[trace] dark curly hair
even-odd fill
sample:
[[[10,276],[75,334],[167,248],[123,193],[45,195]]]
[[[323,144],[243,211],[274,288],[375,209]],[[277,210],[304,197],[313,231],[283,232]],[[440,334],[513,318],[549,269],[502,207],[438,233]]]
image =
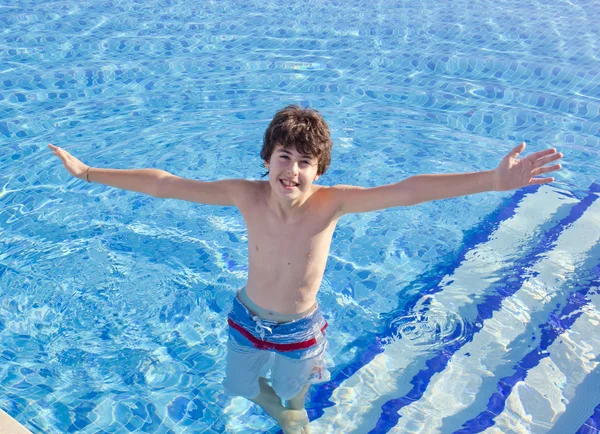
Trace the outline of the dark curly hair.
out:
[[[263,161],[269,161],[277,144],[281,145],[285,148],[294,147],[299,153],[314,156],[318,161],[318,175],[324,174],[330,164],[332,143],[328,126],[319,112],[309,108],[304,108],[294,105],[290,105],[276,113],[265,132],[263,146],[260,155]]]

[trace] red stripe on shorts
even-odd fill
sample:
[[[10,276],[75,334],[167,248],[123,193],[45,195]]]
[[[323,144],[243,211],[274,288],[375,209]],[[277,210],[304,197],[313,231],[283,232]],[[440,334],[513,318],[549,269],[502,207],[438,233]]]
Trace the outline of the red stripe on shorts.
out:
[[[292,343],[274,343],[259,339],[254,336],[240,325],[228,318],[228,324],[240,333],[253,344],[255,348],[263,350],[274,350],[284,352],[292,351],[309,348],[317,343],[316,338],[313,338],[302,342]],[[322,334],[328,325],[326,320],[324,325],[321,329]]]

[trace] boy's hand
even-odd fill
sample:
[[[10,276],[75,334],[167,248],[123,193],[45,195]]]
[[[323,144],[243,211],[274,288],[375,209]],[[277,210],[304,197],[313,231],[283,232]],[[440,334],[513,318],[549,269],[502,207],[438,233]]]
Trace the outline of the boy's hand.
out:
[[[70,174],[80,179],[84,179],[89,166],[86,165],[63,149],[55,146],[51,144],[48,144],[49,147],[54,153],[57,156],[61,159],[64,166]]]
[[[537,152],[519,160],[517,158],[527,145],[523,142],[504,157],[500,164],[495,170],[495,190],[499,191],[517,189],[529,185],[550,183],[554,181],[554,178],[532,178],[536,176],[561,169],[561,164],[556,164],[552,166],[545,165],[560,159],[563,155],[559,153],[553,148]]]

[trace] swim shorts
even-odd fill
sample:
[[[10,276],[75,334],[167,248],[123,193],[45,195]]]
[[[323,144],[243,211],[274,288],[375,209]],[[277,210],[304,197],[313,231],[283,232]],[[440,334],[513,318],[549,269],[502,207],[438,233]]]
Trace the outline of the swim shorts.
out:
[[[226,376],[223,383],[226,393],[251,399],[256,397],[260,391],[258,380],[261,376],[267,378],[270,371],[271,386],[282,400],[289,400],[296,396],[306,384],[320,383],[331,379],[326,363],[326,351],[328,344],[324,334],[327,323],[318,306],[307,315],[289,322],[281,323],[261,318],[254,314],[235,296],[232,309],[228,316],[229,331],[226,364]]]

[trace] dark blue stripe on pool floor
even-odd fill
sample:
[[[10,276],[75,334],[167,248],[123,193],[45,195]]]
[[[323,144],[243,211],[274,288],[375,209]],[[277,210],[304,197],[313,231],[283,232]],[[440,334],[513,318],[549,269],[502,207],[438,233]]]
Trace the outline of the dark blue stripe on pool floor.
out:
[[[569,215],[559,222],[542,236],[541,242],[537,245],[520,261],[520,265],[511,272],[505,274],[505,279],[494,286],[499,287],[498,294],[491,294],[485,297],[484,302],[477,306],[478,315],[473,324],[483,324],[485,320],[491,317],[493,313],[499,309],[503,300],[521,288],[525,280],[531,277],[525,273],[537,260],[542,254],[550,250],[562,232],[580,217],[598,197],[595,193],[598,189],[598,184],[593,184],[590,188],[590,193],[579,202],[573,206]],[[465,339],[459,342],[447,346],[437,352],[435,356],[429,359],[426,363],[427,368],[420,371],[410,382],[415,386],[405,396],[386,402],[382,407],[382,414],[370,434],[387,432],[398,423],[401,416],[397,412],[402,408],[411,404],[422,397],[433,375],[444,370],[451,357],[463,346],[472,340],[479,327],[475,326],[466,330]]]

